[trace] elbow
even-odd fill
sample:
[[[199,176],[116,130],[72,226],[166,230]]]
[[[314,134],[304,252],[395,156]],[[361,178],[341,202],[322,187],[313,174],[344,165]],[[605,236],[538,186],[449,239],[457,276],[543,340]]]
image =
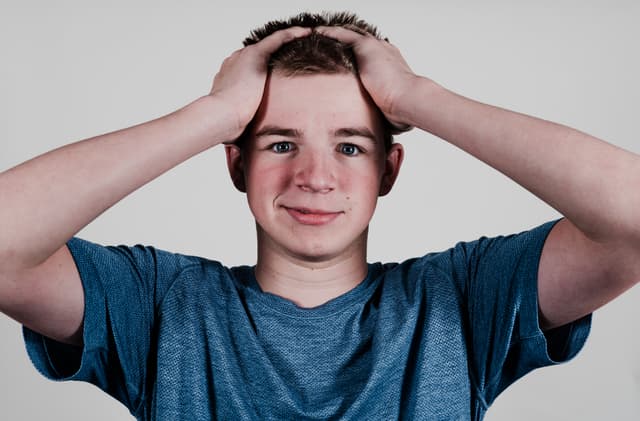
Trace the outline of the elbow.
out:
[[[25,253],[21,253],[16,247],[4,246],[0,246],[0,273],[13,273],[17,272],[38,266],[39,262],[36,259],[25,256]]]

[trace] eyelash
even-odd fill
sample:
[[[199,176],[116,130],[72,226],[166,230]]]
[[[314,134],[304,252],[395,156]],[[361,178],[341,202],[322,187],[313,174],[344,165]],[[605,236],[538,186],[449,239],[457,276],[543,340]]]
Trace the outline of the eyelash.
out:
[[[270,145],[269,149],[275,153],[279,154],[283,154],[289,152],[294,149],[294,147],[293,143],[285,141],[280,141],[282,142],[277,142]],[[289,149],[286,151],[278,151],[277,148],[281,145],[288,145]]]
[[[338,145],[338,150],[342,153],[347,156],[356,156],[364,152],[364,150],[358,146],[354,144],[350,143],[343,143]],[[343,152],[343,147],[350,147],[354,148],[354,153],[352,154],[347,154]]]
[[[365,152],[362,148],[357,145],[350,143],[342,143],[337,146],[338,151],[346,156],[356,156],[360,154]],[[276,142],[270,145],[268,149],[277,154],[284,154],[290,152],[295,149],[295,145],[291,142],[286,141]],[[354,148],[354,153],[344,153],[344,147],[350,147]],[[286,151],[278,150],[279,147],[286,145],[289,147]]]

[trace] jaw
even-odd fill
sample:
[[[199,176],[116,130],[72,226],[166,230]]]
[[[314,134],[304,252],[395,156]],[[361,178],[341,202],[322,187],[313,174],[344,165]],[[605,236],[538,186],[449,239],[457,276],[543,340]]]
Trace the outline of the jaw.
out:
[[[285,265],[292,265],[313,270],[327,268],[346,261],[362,262],[366,264],[366,252],[368,232],[368,227],[354,239],[350,243],[348,240],[343,242],[336,241],[336,235],[328,231],[319,233],[316,237],[313,232],[318,227],[300,227],[297,232],[293,230],[282,234],[286,241],[279,241],[268,233],[256,222],[256,227],[258,246],[258,263],[263,264],[277,261]]]

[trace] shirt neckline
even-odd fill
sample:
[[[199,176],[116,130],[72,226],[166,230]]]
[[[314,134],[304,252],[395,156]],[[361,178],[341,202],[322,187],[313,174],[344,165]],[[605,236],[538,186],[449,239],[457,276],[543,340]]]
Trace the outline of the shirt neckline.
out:
[[[382,265],[378,263],[369,263],[366,277],[356,286],[350,290],[318,306],[309,308],[300,307],[289,299],[262,290],[255,276],[255,266],[240,266],[232,268],[232,272],[238,285],[246,292],[247,301],[255,301],[267,310],[279,313],[290,317],[307,319],[324,318],[344,311],[353,305],[367,300],[377,284]]]

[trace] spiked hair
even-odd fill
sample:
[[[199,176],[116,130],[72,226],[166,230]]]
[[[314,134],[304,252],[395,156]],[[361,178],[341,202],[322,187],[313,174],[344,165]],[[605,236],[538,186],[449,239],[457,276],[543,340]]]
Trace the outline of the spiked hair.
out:
[[[296,39],[284,45],[271,55],[268,65],[270,70],[286,76],[291,76],[322,73],[326,74],[349,73],[357,74],[357,63],[353,52],[350,46],[313,31],[309,36]],[[294,26],[314,28],[320,26],[341,26],[363,34],[368,33],[381,40],[382,38],[376,27],[361,19],[353,13],[345,12],[330,13],[326,12],[313,14],[305,12],[287,19],[271,21],[262,26],[251,31],[249,36],[243,42],[244,46],[254,44],[277,31]],[[393,134],[398,133],[380,112],[383,124],[383,139],[385,147],[388,151],[393,141]]]
[[[273,54],[269,62],[270,68],[289,76],[300,74],[321,73],[341,73],[347,71],[357,73],[357,64],[350,46],[312,31],[310,36],[296,39],[286,44]],[[346,12],[332,13],[325,12],[320,14],[302,13],[285,20],[279,20],[271,21],[259,28],[252,30],[250,36],[243,41],[245,46],[256,43],[274,32],[294,26],[314,28],[320,26],[342,26],[361,33],[369,33],[380,40],[380,36],[376,27],[359,18],[354,14]]]

